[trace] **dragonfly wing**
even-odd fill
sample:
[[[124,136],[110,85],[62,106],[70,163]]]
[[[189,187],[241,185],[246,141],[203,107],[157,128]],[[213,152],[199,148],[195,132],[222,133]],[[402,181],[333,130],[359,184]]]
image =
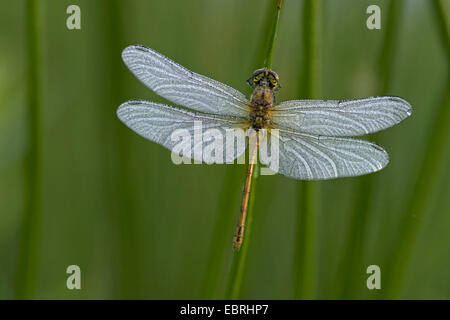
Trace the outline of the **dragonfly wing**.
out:
[[[148,87],[161,96],[175,103],[200,112],[224,115],[230,115],[244,117],[248,117],[248,108],[249,102],[243,94],[236,90],[222,83],[217,81],[190,71],[161,54],[149,48],[141,46],[129,46],[123,50],[122,55],[123,60],[127,66],[136,77]]]
[[[268,166],[273,170],[283,175],[293,178],[303,180],[321,180],[352,176],[362,175],[378,171],[385,167],[389,163],[389,158],[387,152],[377,144],[366,141],[349,138],[317,136],[296,133],[283,130],[278,130],[279,159],[277,164],[273,160]],[[272,146],[275,133],[274,132],[268,141],[269,149]],[[276,150],[271,152],[272,156]]]
[[[410,115],[412,110],[410,104],[404,99],[397,97],[385,96],[387,97],[376,97],[354,100],[295,100],[283,102],[274,109],[272,116],[273,126],[287,128],[298,132],[316,135],[339,136],[357,136],[375,132],[392,126],[398,123]]]
[[[239,144],[239,139],[235,139],[233,147],[229,148],[228,154],[225,146],[225,142],[228,134],[235,131],[235,128],[242,128],[244,124],[240,119],[229,117],[223,117],[192,112],[161,104],[140,100],[134,100],[123,103],[118,109],[117,112],[119,119],[123,122],[131,129],[140,135],[188,158],[209,163],[218,163],[231,162],[245,151],[245,140]],[[222,161],[217,162],[213,161],[216,153]],[[214,157],[208,157],[211,153]]]

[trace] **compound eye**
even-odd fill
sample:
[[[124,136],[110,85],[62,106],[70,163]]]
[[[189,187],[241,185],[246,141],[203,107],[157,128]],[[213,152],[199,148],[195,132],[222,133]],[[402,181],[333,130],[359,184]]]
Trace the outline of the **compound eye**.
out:
[[[262,75],[260,74],[257,75],[253,77],[253,82],[255,85],[259,83],[262,77]]]
[[[278,83],[275,79],[271,78],[273,79],[270,79],[270,81],[272,89],[277,88],[278,84]]]

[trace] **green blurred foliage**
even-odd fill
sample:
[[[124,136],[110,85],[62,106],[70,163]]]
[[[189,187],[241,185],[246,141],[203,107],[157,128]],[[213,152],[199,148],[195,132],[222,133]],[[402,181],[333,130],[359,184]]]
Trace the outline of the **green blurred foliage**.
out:
[[[117,119],[115,112],[120,103],[133,98],[165,102],[134,78],[121,61],[121,50],[128,44],[141,44],[153,48],[192,70],[223,82],[247,94],[251,92],[245,81],[259,64],[259,48],[265,32],[264,18],[271,2],[258,0],[127,1],[85,0],[48,0],[40,2],[42,65],[41,83],[42,91],[42,207],[35,298],[47,299],[110,298],[180,299],[223,298],[232,254],[231,242],[239,206],[239,198],[244,178],[245,166],[197,165],[174,165],[167,150],[136,135]],[[384,94],[401,96],[410,102],[414,110],[410,118],[372,138],[385,147],[391,158],[389,166],[374,176],[373,200],[364,225],[362,265],[380,264],[383,279],[402,224],[416,216],[408,207],[434,124],[435,117],[448,90],[448,57],[441,44],[435,17],[427,0],[404,0],[394,48],[387,92],[380,92],[380,56],[389,1],[371,0],[324,0],[321,89],[323,99],[347,99]],[[26,100],[26,1],[0,0],[0,33],[0,298],[14,298],[21,221],[24,205],[24,182],[23,159],[27,145]],[[293,297],[295,221],[298,209],[298,182],[281,176],[261,176],[258,181],[247,267],[242,288],[242,298],[289,299]],[[410,260],[403,270],[405,280],[397,298],[450,299],[450,242],[448,238],[450,223],[450,170],[445,167],[439,171],[437,180],[426,190],[426,213],[420,214],[419,229]],[[353,204],[358,196],[359,177],[321,182],[320,210],[317,214],[317,298],[340,298],[344,285],[340,263],[357,258],[344,255],[344,241],[349,236]],[[278,101],[297,98],[301,82],[301,1],[285,0],[273,60],[273,68],[279,74],[282,87],[277,97]],[[374,299],[383,297],[383,291],[370,291],[365,287],[366,269],[362,268],[350,277],[356,280],[347,297]],[[367,30],[365,10],[369,4],[378,4],[382,11],[382,30]],[[82,272],[82,291],[66,289],[66,267],[72,264],[80,265]],[[72,3],[81,7],[82,29],[70,31],[66,27],[66,9]],[[208,293],[209,284],[203,283],[212,259],[220,259],[217,273],[211,277],[217,289]],[[220,210],[228,210],[229,219],[222,219],[223,236],[214,237],[213,230]],[[448,129],[441,154],[448,163],[450,146]],[[448,21],[450,4],[445,0],[444,9]]]

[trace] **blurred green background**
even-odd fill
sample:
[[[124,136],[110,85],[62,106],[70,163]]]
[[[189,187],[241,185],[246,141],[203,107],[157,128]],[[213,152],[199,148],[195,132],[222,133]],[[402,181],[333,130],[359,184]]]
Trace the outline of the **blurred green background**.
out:
[[[89,299],[125,298],[168,299],[223,298],[233,255],[231,241],[238,214],[245,165],[174,165],[167,150],[138,136],[116,119],[116,109],[122,102],[135,98],[166,102],[134,78],[121,61],[121,50],[128,44],[140,44],[153,48],[190,69],[223,82],[249,95],[251,91],[245,81],[256,67],[261,67],[259,50],[267,32],[266,17],[274,2],[257,0],[128,1],[56,0],[38,1],[38,12],[30,12],[30,1],[0,0],[0,298]],[[442,17],[449,22],[450,2],[441,0],[440,12],[430,0],[379,1],[323,0],[321,19],[319,97],[325,99],[346,99],[389,94],[403,97],[412,104],[413,114],[401,124],[368,138],[386,147],[392,162],[383,170],[368,177],[345,178],[318,183],[313,207],[315,220],[310,231],[313,250],[307,257],[314,267],[307,277],[310,284],[308,296],[297,293],[304,280],[298,277],[298,221],[302,183],[279,175],[259,177],[245,272],[239,297],[248,299],[341,298],[373,299],[386,298],[450,299],[450,141],[448,91],[448,26],[442,25]],[[278,101],[301,98],[303,64],[303,1],[284,0],[272,67],[279,74],[282,87],[277,96]],[[66,289],[66,267],[73,264],[81,266],[82,290]],[[372,4],[380,5],[382,30],[366,29],[366,8]],[[81,7],[81,30],[66,29],[66,8],[73,3]],[[373,264],[381,267],[381,290],[366,289],[366,267]],[[32,217],[28,225],[22,224],[27,214]],[[32,27],[36,17],[40,28]]]

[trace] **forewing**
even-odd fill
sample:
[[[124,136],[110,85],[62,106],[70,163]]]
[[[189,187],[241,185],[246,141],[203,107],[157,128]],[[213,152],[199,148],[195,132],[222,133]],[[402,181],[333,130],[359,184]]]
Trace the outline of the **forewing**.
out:
[[[275,127],[280,127],[290,129],[297,132],[316,135],[339,136],[356,136],[376,132],[392,126],[400,122],[411,114],[411,107],[409,103],[402,98],[386,96],[388,97],[376,97],[354,100],[297,100],[287,101],[282,103],[276,107],[272,114],[272,122]]]
[[[117,113],[119,119],[123,122],[131,129],[140,135],[163,146],[174,152],[175,145],[177,150],[183,149],[184,150],[188,149],[188,153],[183,153],[183,156],[199,161],[205,160],[203,156],[205,148],[211,148],[211,142],[222,143],[213,135],[209,135],[208,138],[204,138],[207,132],[216,133],[220,134],[223,138],[221,159],[225,159],[218,163],[229,162],[238,157],[245,151],[245,141],[241,144],[235,142],[233,147],[226,154],[226,147],[225,143],[228,131],[243,127],[244,123],[240,119],[192,112],[161,104],[140,100],[133,100],[124,103],[118,108]],[[183,136],[189,136],[189,140],[185,141],[180,138]]]
[[[161,96],[175,103],[194,110],[206,113],[244,117],[248,117],[248,108],[249,102],[243,94],[236,90],[224,84],[217,81],[190,71],[161,54],[149,48],[141,46],[129,46],[123,50],[122,57],[126,65],[139,80],[152,90]]]
[[[273,163],[267,165],[273,170],[281,174],[295,179],[306,180],[321,180],[352,176],[358,176],[378,171],[385,167],[389,161],[388,153],[377,144],[366,141],[348,138],[317,136],[295,133],[282,130],[278,130],[279,144],[279,159],[278,168],[274,167]],[[273,137],[269,138],[269,149],[271,145]]]

